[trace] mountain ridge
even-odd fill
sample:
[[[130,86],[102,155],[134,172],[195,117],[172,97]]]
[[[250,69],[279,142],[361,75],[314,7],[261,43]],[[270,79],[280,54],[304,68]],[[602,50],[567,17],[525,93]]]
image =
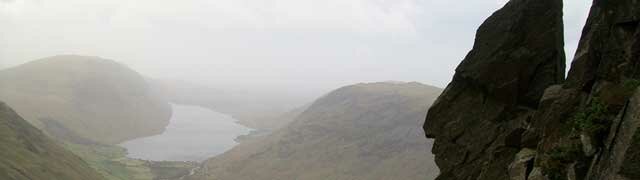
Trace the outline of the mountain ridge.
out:
[[[191,179],[306,179],[390,179],[394,178],[411,179],[434,177],[438,172],[429,156],[430,142],[423,138],[424,134],[419,127],[424,110],[427,106],[423,102],[433,101],[442,89],[416,83],[362,83],[337,89],[318,99],[286,126],[266,136],[248,140],[222,155],[207,160],[204,165]]]

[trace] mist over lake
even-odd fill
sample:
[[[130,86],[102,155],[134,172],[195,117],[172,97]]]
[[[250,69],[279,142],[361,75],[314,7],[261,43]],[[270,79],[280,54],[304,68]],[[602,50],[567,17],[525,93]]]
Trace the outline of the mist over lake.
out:
[[[125,142],[119,145],[128,150],[128,157],[132,158],[159,161],[202,161],[206,159],[223,153],[238,144],[234,139],[239,136],[250,133],[251,129],[235,123],[236,120],[230,116],[197,106],[172,104],[173,110],[173,114],[169,125],[163,133],[158,135],[136,139]]]

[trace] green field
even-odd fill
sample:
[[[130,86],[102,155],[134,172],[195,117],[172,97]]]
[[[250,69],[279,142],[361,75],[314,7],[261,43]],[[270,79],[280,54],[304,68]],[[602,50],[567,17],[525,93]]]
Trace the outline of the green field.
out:
[[[86,161],[90,166],[96,170],[108,180],[141,180],[164,179],[177,179],[189,173],[191,169],[195,168],[199,164],[192,162],[175,162],[165,161],[161,162],[140,160],[128,158],[126,156],[126,149],[120,147],[109,145],[84,145],[69,143],[65,143],[65,147]]]
[[[89,163],[91,167],[95,169],[108,180],[150,180],[154,178],[150,168],[145,165],[146,161],[130,159],[126,157],[126,150],[120,147],[107,145],[82,145],[69,143],[65,143],[65,147]]]

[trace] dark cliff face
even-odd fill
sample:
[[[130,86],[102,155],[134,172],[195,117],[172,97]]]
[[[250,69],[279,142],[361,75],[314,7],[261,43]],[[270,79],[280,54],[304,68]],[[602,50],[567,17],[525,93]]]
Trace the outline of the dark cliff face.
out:
[[[638,137],[634,134],[640,122],[637,106],[639,102],[636,88],[640,85],[640,26],[640,2],[633,0],[622,0],[612,1],[596,0],[594,2],[566,83],[549,92],[547,101],[543,102],[535,116],[532,130],[539,134],[541,139],[537,147],[538,154],[535,159],[536,167],[549,178],[606,179],[640,179],[640,162],[636,160],[640,152],[639,141],[633,141]]]
[[[563,61],[560,56],[562,44],[561,1],[539,1],[513,0],[494,15],[480,28],[474,49],[458,68],[454,79],[429,112],[425,125],[427,136],[437,138],[433,151],[436,155],[436,160],[442,171],[439,179],[599,179],[640,179],[640,133],[637,129],[640,124],[640,93],[636,90],[640,82],[640,25],[640,2],[633,0],[619,0],[615,1],[595,0],[578,49],[566,82],[562,82]],[[506,59],[510,66],[500,66],[501,52],[526,55]],[[497,42],[520,41],[503,46],[491,46]],[[526,14],[531,13],[538,15],[519,17],[518,13]],[[487,34],[496,34],[497,38],[484,38]],[[530,24],[535,24],[540,29],[530,28]],[[538,65],[532,65],[533,62],[542,62]]]
[[[527,123],[527,117],[531,116],[544,90],[551,85],[561,83],[564,75],[564,64],[562,10],[562,0],[543,0],[539,1],[523,0],[514,0],[487,19],[478,31],[476,41],[473,49],[458,67],[453,80],[429,111],[424,128],[428,137],[436,139],[433,152],[436,156],[436,161],[442,172],[440,179],[464,179],[474,177],[481,179],[507,179],[507,168],[520,148],[520,142],[510,142],[511,134],[521,132],[523,124]]]
[[[19,116],[10,108],[0,101],[0,179],[6,180],[43,179],[85,180],[89,179],[96,180],[104,179],[86,163],[78,157],[67,151]]]

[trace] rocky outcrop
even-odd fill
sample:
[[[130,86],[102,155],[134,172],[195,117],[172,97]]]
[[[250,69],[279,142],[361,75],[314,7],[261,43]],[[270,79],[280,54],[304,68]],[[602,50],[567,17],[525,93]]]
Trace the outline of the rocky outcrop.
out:
[[[640,179],[640,98],[640,90],[636,92],[618,117],[614,120],[608,137],[601,148],[603,151],[593,158],[593,164],[587,175],[588,179],[595,180],[623,179],[619,177],[624,177],[628,179]]]
[[[560,61],[554,66],[530,66],[531,60],[524,58],[511,58],[509,62],[516,64],[506,68],[496,65],[497,52],[508,52],[542,43],[551,45],[551,40],[544,32],[562,33],[558,28],[544,27],[548,31],[534,32],[529,28],[524,28],[529,23],[549,23],[549,19],[560,19],[562,6],[560,1],[539,1],[513,0],[486,21],[490,22],[505,11],[516,9],[546,16],[528,16],[529,19],[515,18],[511,20],[505,18],[501,23],[511,25],[487,27],[486,22],[478,32],[476,47],[459,67],[453,81],[429,112],[425,126],[428,136],[437,138],[433,151],[443,172],[439,179],[598,179],[639,179],[640,149],[638,131],[640,112],[638,108],[639,94],[633,95],[640,82],[640,2],[633,0],[619,0],[615,1],[595,0],[567,80],[561,84],[550,86],[561,82],[562,76],[552,76],[559,79],[548,78],[562,66]],[[502,32],[505,27],[510,30],[503,38],[514,37],[510,34],[539,37],[515,46],[499,46],[498,50],[477,48],[477,44],[491,45],[494,39],[484,40],[480,37],[488,31]],[[507,85],[520,80],[507,72],[511,70],[523,72],[544,72],[530,74],[530,79],[541,79],[542,83],[518,83],[525,91],[501,91],[496,85]],[[549,49],[533,49],[524,52],[535,54],[539,58],[556,57],[558,53],[548,50],[558,46],[544,46]],[[520,154],[526,149],[535,149],[535,158],[525,158]],[[470,63],[488,75],[481,73],[470,74],[460,70],[470,69]],[[480,79],[492,75],[500,77],[485,81]],[[483,53],[488,55],[473,58]]]
[[[624,162],[633,162],[634,154],[640,152],[638,148],[634,147],[633,132],[637,129],[638,113],[637,105],[638,101],[633,95],[640,82],[640,26],[640,3],[634,0],[624,0],[612,1],[596,0],[593,5],[578,49],[566,82],[563,86],[559,96],[542,104],[534,119],[534,128],[540,135],[541,139],[538,145],[538,154],[536,158],[536,165],[542,169],[547,178],[553,179],[558,178],[565,179],[575,174],[577,179],[636,179],[640,177],[631,173],[626,173],[621,169],[638,167],[634,163],[624,164]]]
[[[58,180],[98,180],[105,179],[81,159],[57,144],[54,140],[50,139],[40,131],[23,119],[14,111],[4,103],[0,101],[0,179],[7,180],[45,179]]]
[[[436,162],[442,171],[438,179],[509,179],[508,167],[523,146],[524,131],[545,89],[552,85],[561,83],[564,75],[564,63],[562,13],[562,0],[513,0],[486,20],[478,31],[474,48],[457,68],[453,80],[429,111],[424,126],[427,137],[436,138],[433,152],[436,156]]]

